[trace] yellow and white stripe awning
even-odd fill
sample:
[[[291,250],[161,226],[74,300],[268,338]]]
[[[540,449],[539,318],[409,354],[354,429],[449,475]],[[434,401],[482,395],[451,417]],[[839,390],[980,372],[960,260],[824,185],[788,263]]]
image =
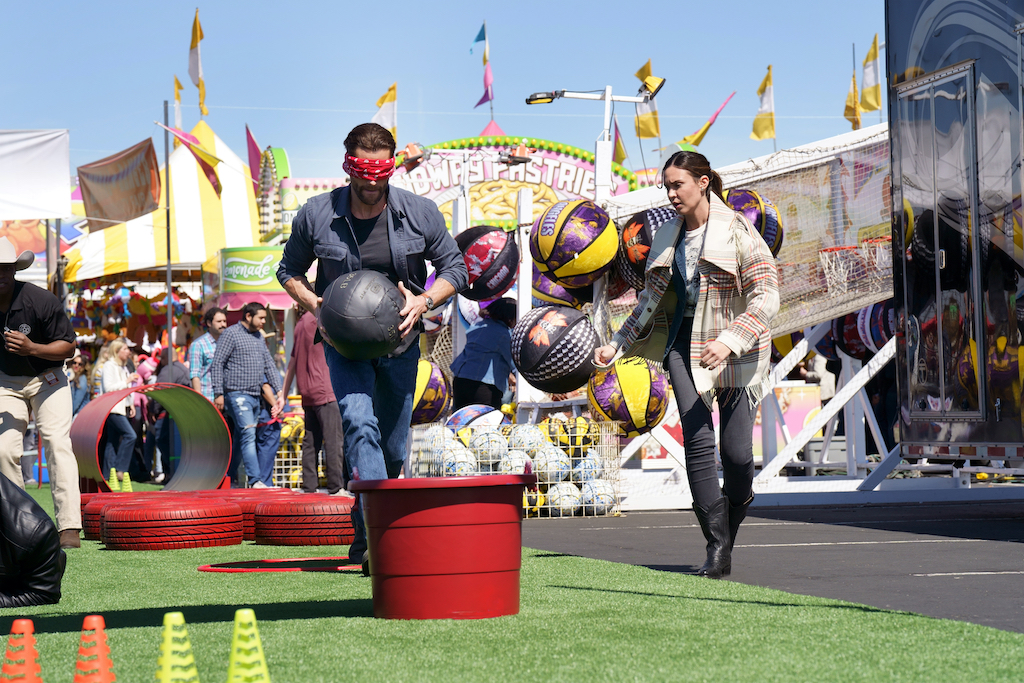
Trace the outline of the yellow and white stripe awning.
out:
[[[223,161],[216,167],[223,190],[219,199],[188,149],[181,145],[170,155],[171,182],[171,265],[204,263],[225,247],[259,246],[259,217],[249,167],[213,131],[205,121],[200,121],[191,132],[204,148]],[[65,281],[75,282],[111,275],[166,266],[166,210],[161,208],[145,216],[86,235],[64,254],[69,263],[65,271]],[[166,182],[161,169],[161,183]]]

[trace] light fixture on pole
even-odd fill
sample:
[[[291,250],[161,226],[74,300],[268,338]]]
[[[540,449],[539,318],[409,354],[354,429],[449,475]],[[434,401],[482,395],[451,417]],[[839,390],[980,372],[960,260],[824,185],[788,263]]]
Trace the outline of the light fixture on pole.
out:
[[[606,86],[602,92],[575,92],[564,90],[534,93],[525,99],[527,104],[546,104],[560,98],[604,101],[603,131],[595,142],[595,157],[594,166],[595,182],[594,199],[596,204],[602,208],[606,208],[612,187],[612,167],[614,143],[611,136],[612,102],[621,102],[637,104],[647,102],[657,94],[665,83],[665,79],[649,76],[643,82],[637,96],[613,96],[611,86]],[[607,275],[603,275],[594,285],[594,320],[596,330],[603,344],[608,338],[607,309]]]

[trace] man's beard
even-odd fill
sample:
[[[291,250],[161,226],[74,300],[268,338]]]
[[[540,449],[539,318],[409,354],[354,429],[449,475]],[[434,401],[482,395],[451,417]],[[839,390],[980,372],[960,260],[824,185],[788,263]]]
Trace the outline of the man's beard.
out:
[[[386,186],[378,189],[371,190],[372,194],[368,192],[368,188],[360,188],[353,185],[352,188],[358,200],[368,206],[374,206],[382,200],[386,194]]]

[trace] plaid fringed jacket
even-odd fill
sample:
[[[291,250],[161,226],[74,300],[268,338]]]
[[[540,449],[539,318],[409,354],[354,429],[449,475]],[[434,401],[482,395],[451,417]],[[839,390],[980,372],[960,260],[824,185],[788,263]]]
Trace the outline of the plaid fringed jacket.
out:
[[[779,308],[778,276],[774,258],[768,246],[744,215],[734,211],[712,193],[704,253],[698,264],[700,287],[690,347],[690,366],[697,390],[709,408],[719,388],[743,388],[755,406],[767,391],[771,342],[771,323]],[[645,289],[639,293],[636,307],[610,342],[624,355],[640,356],[663,364],[671,341],[668,336],[677,300],[671,280],[671,269],[683,219],[677,218],[662,226],[656,233],[648,258],[645,275]],[[714,370],[700,367],[700,358],[706,344],[715,339],[731,349],[733,353]]]

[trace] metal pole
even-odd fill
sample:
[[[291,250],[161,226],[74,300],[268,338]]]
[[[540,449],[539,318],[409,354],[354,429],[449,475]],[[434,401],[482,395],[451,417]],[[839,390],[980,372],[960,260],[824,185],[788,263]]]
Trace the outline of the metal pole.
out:
[[[166,285],[167,289],[166,300],[166,312],[167,347],[171,352],[170,360],[173,364],[174,357],[173,322],[171,241],[171,172],[169,164],[169,134],[166,128],[169,124],[169,105],[168,100],[164,100],[164,115],[165,179],[166,223]],[[168,448],[167,461],[169,465],[174,463],[173,457],[175,450],[174,425],[168,414],[165,427],[168,431]],[[168,472],[164,475],[169,479],[172,473]]]
[[[166,212],[166,285],[167,289],[166,298],[166,311],[167,317],[166,326],[168,342],[167,347],[173,351],[174,344],[173,339],[173,318],[171,240],[171,201],[170,197],[171,187],[171,174],[169,164],[169,134],[165,128],[164,135],[165,159],[165,190]],[[164,100],[164,125],[169,127],[169,102]]]

